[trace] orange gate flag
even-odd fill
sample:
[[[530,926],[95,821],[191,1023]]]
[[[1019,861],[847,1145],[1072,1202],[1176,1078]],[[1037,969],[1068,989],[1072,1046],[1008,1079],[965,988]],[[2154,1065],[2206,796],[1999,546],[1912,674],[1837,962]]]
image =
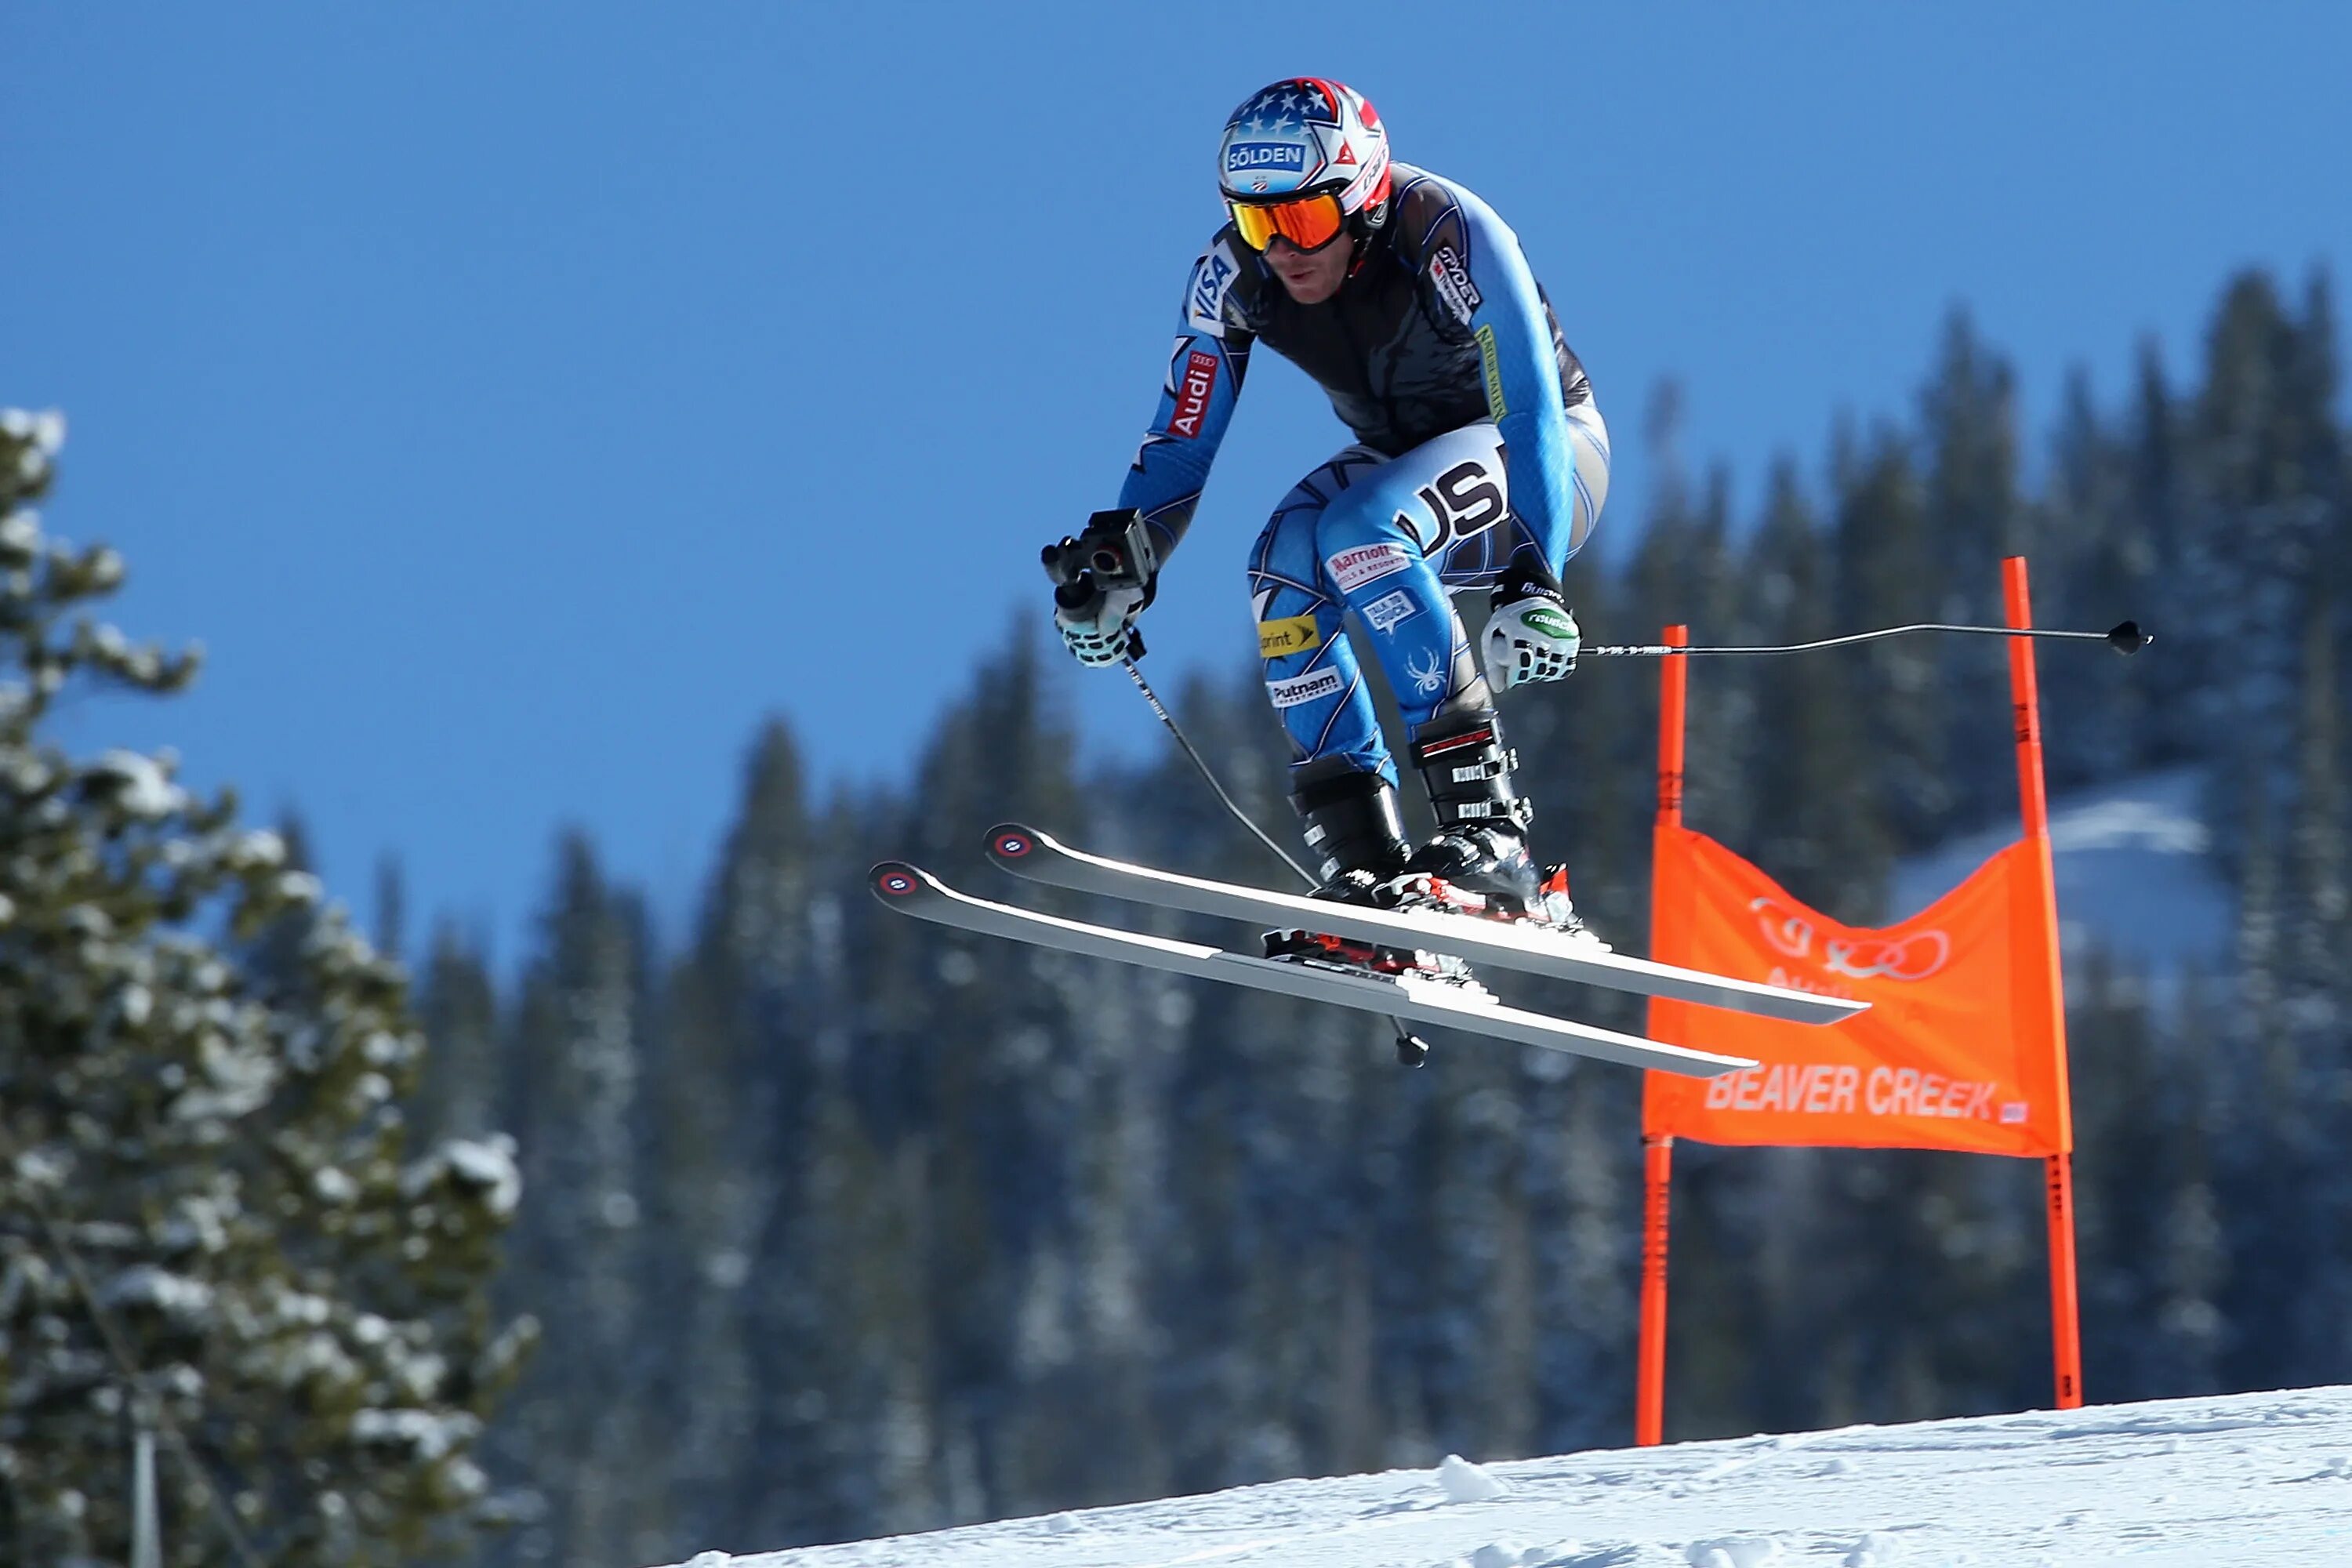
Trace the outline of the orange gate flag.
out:
[[[1656,1038],[1755,1058],[1759,1066],[1705,1080],[1646,1074],[1644,1133],[1721,1144],[1907,1147],[2039,1157],[2072,1151],[2071,1121],[2051,957],[2056,939],[2035,871],[2041,846],[2024,839],[1994,855],[1962,884],[1915,918],[1882,930],[1845,927],[1799,903],[1759,869],[1704,835],[1664,822],[1656,826],[1656,959],[1735,976],[1868,1001],[1870,1009],[1831,1026],[1801,1026],[1669,1001],[1652,1001],[1648,1030]]]

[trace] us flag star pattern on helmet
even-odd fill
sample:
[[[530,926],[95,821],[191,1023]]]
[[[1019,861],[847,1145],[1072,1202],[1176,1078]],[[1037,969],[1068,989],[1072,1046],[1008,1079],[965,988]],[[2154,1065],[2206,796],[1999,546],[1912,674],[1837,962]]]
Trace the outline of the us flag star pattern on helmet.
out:
[[[1294,129],[1309,118],[1321,124],[1338,124],[1339,118],[1333,110],[1331,98],[1320,83],[1306,78],[1270,85],[1243,106],[1234,118],[1246,122],[1253,134]]]
[[[1336,190],[1343,211],[1376,223],[1390,185],[1387,139],[1378,115],[1361,95],[1337,82],[1300,78],[1274,83],[1247,99],[1228,120],[1220,151],[1220,184],[1230,200],[1269,200],[1317,190]]]

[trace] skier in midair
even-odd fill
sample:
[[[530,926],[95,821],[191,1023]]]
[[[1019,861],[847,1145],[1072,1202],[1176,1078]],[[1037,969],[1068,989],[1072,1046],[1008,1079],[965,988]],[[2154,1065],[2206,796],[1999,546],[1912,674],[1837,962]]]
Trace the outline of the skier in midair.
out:
[[[1278,504],[1251,552],[1247,570],[1268,694],[1297,750],[1289,786],[1329,897],[1384,902],[1403,878],[1426,873],[1525,912],[1538,909],[1542,875],[1528,847],[1529,804],[1515,791],[1494,698],[1515,684],[1563,678],[1574,669],[1580,633],[1561,595],[1559,571],[1588,538],[1606,495],[1609,445],[1591,389],[1511,229],[1477,196],[1455,182],[1391,161],[1386,132],[1370,103],[1343,84],[1303,77],[1276,82],[1245,100],[1223,128],[1218,169],[1229,218],[1192,268],[1157,415],[1129,471],[1118,504],[1141,513],[1150,547],[1139,583],[1055,614],[1065,642],[1087,665],[1116,665],[1195,508],[1257,342],[1290,359],[1323,387],[1355,440],[1307,476]],[[1416,850],[1406,842],[1396,799],[1396,773],[1342,616],[1351,610],[1400,701],[1438,832]],[[1477,658],[1448,593],[1487,588],[1492,610]]]

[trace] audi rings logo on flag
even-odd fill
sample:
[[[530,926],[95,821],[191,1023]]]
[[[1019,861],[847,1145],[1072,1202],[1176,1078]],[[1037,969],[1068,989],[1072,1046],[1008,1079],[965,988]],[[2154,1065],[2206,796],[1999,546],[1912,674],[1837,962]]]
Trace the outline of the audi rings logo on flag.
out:
[[[1818,961],[1823,972],[1850,979],[1886,979],[1908,982],[1927,979],[1943,970],[1952,956],[1951,938],[1942,930],[1929,930],[1897,938],[1874,935],[1849,940],[1826,939]],[[1812,959],[1815,927],[1811,918],[1768,896],[1750,899],[1748,907],[1757,916],[1761,935],[1775,952],[1791,959]]]
[[[1944,968],[1951,955],[1951,940],[1943,931],[1918,931],[1900,940],[1874,938],[1853,942],[1827,942],[1823,966],[1834,973],[1855,979],[1884,978],[1899,981],[1919,981],[1934,975]]]

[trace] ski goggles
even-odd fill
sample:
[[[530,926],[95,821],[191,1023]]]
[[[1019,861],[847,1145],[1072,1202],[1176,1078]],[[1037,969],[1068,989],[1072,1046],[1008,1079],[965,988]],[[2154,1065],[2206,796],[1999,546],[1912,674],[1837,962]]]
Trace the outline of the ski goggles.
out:
[[[1345,216],[1336,192],[1326,191],[1267,203],[1227,202],[1237,235],[1254,251],[1263,252],[1278,235],[1302,251],[1317,251],[1339,237],[1345,227]]]

